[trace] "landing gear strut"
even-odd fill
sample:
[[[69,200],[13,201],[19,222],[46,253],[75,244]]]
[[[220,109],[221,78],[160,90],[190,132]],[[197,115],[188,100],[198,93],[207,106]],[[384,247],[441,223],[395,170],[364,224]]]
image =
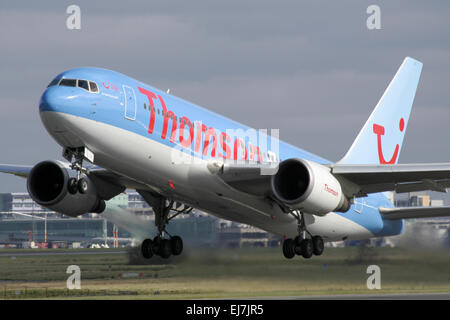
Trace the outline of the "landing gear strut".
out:
[[[88,192],[89,185],[87,180],[81,177],[81,173],[85,173],[88,171],[83,167],[84,153],[84,147],[72,149],[66,148],[63,151],[63,157],[71,163],[70,168],[77,171],[77,176],[69,179],[68,184],[68,189],[69,193],[74,194],[78,192],[84,194]]]
[[[296,255],[300,255],[307,259],[311,258],[314,255],[321,255],[324,250],[324,242],[322,237],[318,235],[314,236],[306,229],[304,214],[301,212],[296,210],[289,213],[296,218],[298,225],[298,236],[293,239],[288,238],[284,240],[283,245],[283,255],[288,259],[292,259]],[[309,234],[310,238],[307,237]]]
[[[155,217],[155,224],[158,229],[158,234],[152,239],[145,239],[141,245],[141,250],[143,257],[148,259],[157,254],[163,258],[168,258],[172,255],[176,256],[181,254],[183,250],[183,242],[181,237],[171,235],[167,232],[166,227],[169,221],[180,214],[188,214],[193,208],[187,207],[181,210],[173,209],[174,203],[173,199],[167,205],[167,200],[165,197],[145,191],[137,190],[150,205],[153,209]],[[170,216],[169,215],[170,211],[176,212]]]
[[[76,177],[72,177],[68,179],[67,189],[70,194],[74,195],[78,193],[83,194],[88,193],[90,186],[87,178],[80,175],[84,174],[88,174],[88,170],[83,167],[83,162],[85,155],[85,150],[83,146],[78,148],[65,148],[63,151],[63,157],[71,163],[70,168],[76,171],[77,173]],[[99,199],[97,204],[92,212],[100,213],[104,211],[106,207],[106,203],[103,199]]]

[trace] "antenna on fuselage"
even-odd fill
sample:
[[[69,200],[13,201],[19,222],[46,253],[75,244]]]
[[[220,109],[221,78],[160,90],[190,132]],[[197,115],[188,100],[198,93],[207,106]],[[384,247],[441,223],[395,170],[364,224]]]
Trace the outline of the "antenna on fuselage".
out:
[[[171,88],[167,89],[166,93],[169,94],[170,93],[170,89]]]

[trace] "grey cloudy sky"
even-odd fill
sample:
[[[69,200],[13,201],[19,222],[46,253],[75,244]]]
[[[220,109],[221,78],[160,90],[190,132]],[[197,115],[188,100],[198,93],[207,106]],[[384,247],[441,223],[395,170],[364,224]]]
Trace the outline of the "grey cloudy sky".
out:
[[[33,164],[42,160],[60,157],[61,149],[49,136],[41,124],[38,113],[38,101],[48,82],[61,71],[79,66],[96,66],[116,70],[162,89],[171,88],[171,93],[256,128],[279,128],[281,139],[331,160],[338,160],[344,155],[404,58],[410,56],[424,62],[424,67],[399,162],[450,162],[450,154],[450,9],[450,1],[242,1],[123,1],[117,4],[112,1],[36,1],[29,3],[3,0],[0,4],[0,151],[0,163]],[[0,192],[26,191],[25,180],[0,174]],[[81,30],[67,30],[66,25],[66,7],[76,3],[81,9]],[[381,9],[381,30],[367,30],[367,6],[377,4]]]

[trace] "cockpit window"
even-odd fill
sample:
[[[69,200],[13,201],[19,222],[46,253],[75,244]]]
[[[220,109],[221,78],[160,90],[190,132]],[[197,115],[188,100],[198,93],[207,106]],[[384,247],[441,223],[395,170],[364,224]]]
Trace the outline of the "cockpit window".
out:
[[[95,82],[87,80],[75,79],[61,79],[60,77],[52,80],[48,87],[58,85],[60,86],[77,87],[84,89],[90,92],[97,93],[99,92],[97,84]]]
[[[78,87],[82,88],[88,91],[89,91],[88,81],[84,80],[78,80]]]
[[[62,79],[60,83],[58,84],[61,86],[77,87],[76,86],[76,84],[77,80],[73,79]]]
[[[53,79],[48,86],[48,87],[57,85],[61,78],[60,77],[56,77],[58,78]]]
[[[90,91],[95,93],[98,92],[98,88],[95,82],[91,81],[89,81],[90,89]]]

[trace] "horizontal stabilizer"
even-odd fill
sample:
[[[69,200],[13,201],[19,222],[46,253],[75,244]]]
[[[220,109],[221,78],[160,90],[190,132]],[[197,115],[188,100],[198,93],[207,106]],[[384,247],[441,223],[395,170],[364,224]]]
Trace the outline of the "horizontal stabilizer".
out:
[[[450,206],[445,206],[443,207],[414,207],[392,208],[384,208],[380,207],[379,211],[384,219],[391,220],[405,219],[426,218],[439,217],[450,216]]]

